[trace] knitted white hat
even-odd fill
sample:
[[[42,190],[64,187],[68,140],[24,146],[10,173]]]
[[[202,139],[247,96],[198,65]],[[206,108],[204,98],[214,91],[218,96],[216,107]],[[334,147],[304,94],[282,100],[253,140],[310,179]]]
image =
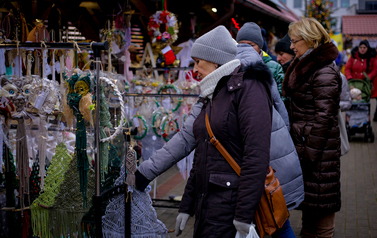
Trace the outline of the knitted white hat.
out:
[[[357,99],[358,96],[361,95],[361,90],[358,89],[358,88],[354,88],[350,90],[351,98],[353,99]]]

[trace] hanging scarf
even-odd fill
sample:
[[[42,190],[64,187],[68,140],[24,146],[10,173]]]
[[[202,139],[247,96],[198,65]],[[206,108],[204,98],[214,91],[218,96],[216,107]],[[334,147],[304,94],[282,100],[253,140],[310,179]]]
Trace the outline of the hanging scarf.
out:
[[[76,132],[75,153],[77,157],[77,167],[79,171],[80,183],[80,190],[83,196],[84,206],[85,208],[87,205],[87,181],[88,183],[87,173],[89,169],[89,163],[87,154],[86,149],[87,143],[85,122],[84,119],[85,114],[87,120],[90,120],[90,111],[88,114],[87,111],[89,106],[82,106],[82,99],[90,97],[91,99],[90,90],[90,79],[88,75],[81,77],[78,75],[73,75],[70,80],[67,81],[69,85],[69,92],[67,96],[67,104],[71,107],[76,118]],[[76,91],[83,92],[80,94],[72,91]],[[70,87],[74,84],[74,88]],[[82,111],[81,108],[86,107]]]
[[[18,118],[17,121],[18,122],[16,136],[16,154],[17,174],[19,179],[19,183],[20,205],[22,210],[25,206],[25,194],[27,194],[27,200],[30,205],[29,186],[29,159],[27,141],[25,128],[24,119],[22,118]]]
[[[47,127],[48,127],[47,122],[47,117],[44,115],[40,115],[39,120],[39,136],[38,140],[39,160],[39,165],[40,169],[39,170],[39,175],[41,180],[40,187],[41,185],[41,190],[44,190],[45,167],[46,163],[47,147],[47,138],[48,134]]]
[[[75,153],[77,157],[77,167],[79,171],[80,179],[80,191],[82,192],[85,206],[86,206],[87,196],[86,191],[87,193],[87,171],[89,170],[89,166],[88,157],[86,151],[87,142],[85,122],[83,116],[79,110],[79,101],[81,100],[82,96],[76,93],[72,93],[67,95],[67,102],[69,106],[73,109],[73,112],[76,118],[76,136],[75,149]]]
[[[110,122],[111,116],[109,112],[109,108],[106,102],[105,96],[103,91],[103,87],[101,84],[100,91],[100,108],[99,123],[100,127],[99,129],[100,135],[100,139],[106,138],[107,136],[103,127],[112,128],[112,126]],[[109,141],[103,142],[101,140],[100,145],[100,150],[101,172],[101,183],[105,182],[105,177],[108,172],[108,165],[109,145]]]

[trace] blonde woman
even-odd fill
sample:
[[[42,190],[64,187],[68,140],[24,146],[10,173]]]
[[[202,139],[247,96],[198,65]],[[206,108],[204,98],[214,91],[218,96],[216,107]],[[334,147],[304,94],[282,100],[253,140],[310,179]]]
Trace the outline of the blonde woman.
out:
[[[318,21],[312,18],[304,18],[297,22],[291,23],[289,27],[289,35],[291,39],[291,48],[295,54],[295,58],[287,70],[283,85],[283,95],[289,97],[291,135],[300,159],[304,180],[305,199],[298,208],[302,210],[302,237],[333,237],[335,212],[339,211],[341,206],[340,183],[340,137],[337,117],[338,113],[341,88],[342,83],[338,69],[333,62],[339,54],[337,47],[333,44],[327,32]]]

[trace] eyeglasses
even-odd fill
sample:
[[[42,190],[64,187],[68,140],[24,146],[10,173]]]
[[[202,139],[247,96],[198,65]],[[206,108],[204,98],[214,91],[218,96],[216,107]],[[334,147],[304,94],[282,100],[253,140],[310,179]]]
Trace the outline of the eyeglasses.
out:
[[[302,40],[305,40],[303,39],[299,39],[301,40],[291,41],[293,40],[289,41],[292,42],[290,43],[294,45],[298,42]]]

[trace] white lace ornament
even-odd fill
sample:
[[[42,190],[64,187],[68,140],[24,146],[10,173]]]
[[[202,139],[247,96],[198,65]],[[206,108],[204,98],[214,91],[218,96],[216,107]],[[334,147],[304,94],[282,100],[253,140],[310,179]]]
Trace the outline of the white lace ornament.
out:
[[[152,206],[152,202],[149,194],[150,190],[150,186],[142,193],[135,188],[132,193],[131,212],[131,238],[165,238],[169,237],[167,228],[161,221],[157,219],[157,214]],[[105,214],[102,218],[102,229],[104,238],[116,238],[125,237],[124,230],[125,232],[125,219],[124,200],[125,196],[121,194],[110,200],[110,202],[106,208]],[[120,175],[115,182],[115,186],[123,184],[125,177],[125,167],[123,164]]]
[[[115,131],[111,136],[104,138],[101,139],[101,142],[104,142],[112,140],[118,135],[122,133],[123,125],[124,121],[126,117],[124,102],[121,94],[117,86],[118,85],[115,85],[111,79],[104,77],[99,77],[101,78],[99,79],[104,81],[113,87],[114,91],[118,97],[121,108],[121,117],[120,121],[121,123],[115,129]]]

